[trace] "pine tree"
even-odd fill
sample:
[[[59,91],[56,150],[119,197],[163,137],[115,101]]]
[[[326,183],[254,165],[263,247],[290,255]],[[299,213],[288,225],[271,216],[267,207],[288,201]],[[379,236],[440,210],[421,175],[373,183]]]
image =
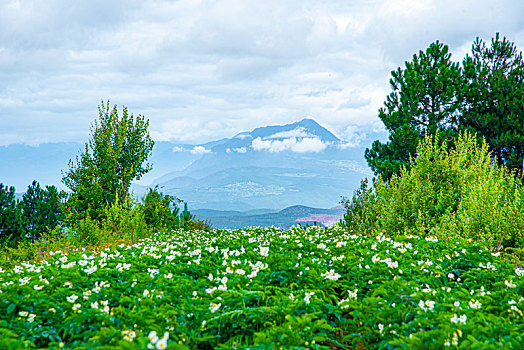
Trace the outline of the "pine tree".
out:
[[[410,156],[414,156],[419,142],[427,134],[441,133],[447,136],[456,135],[458,110],[460,106],[459,94],[462,83],[461,72],[458,63],[451,62],[451,56],[447,46],[437,41],[431,44],[425,52],[421,51],[413,57],[413,61],[405,63],[405,69],[399,68],[391,73],[390,85],[393,90],[387,98],[383,108],[379,109],[379,116],[390,133],[388,142],[382,143],[375,141],[370,149],[366,149],[365,157],[372,170],[386,180],[403,167],[409,165]]]

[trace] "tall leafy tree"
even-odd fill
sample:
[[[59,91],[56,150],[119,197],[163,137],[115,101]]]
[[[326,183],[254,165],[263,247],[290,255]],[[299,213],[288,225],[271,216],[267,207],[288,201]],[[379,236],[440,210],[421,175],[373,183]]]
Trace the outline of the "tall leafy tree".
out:
[[[473,43],[471,55],[467,55],[463,61],[463,69],[465,82],[463,110],[459,119],[461,129],[470,130],[485,138],[493,155],[497,157],[498,163],[512,169],[522,171],[524,155],[524,63],[521,52],[518,52],[516,46],[505,37],[501,39],[498,32],[489,47],[479,38]]]
[[[399,68],[391,73],[390,83],[392,91],[385,102],[384,107],[379,110],[379,117],[383,122],[390,134],[388,142],[384,143],[375,140],[370,149],[366,149],[365,157],[372,170],[386,180],[403,167],[409,165],[410,156],[414,156],[419,141],[427,134],[441,133],[450,136],[456,134],[458,112],[460,107],[461,71],[459,64],[452,61],[448,46],[437,41],[429,46],[425,52],[421,51],[413,56],[413,61],[405,63],[405,69]]]
[[[25,237],[25,232],[23,228],[21,214],[17,204],[14,187],[8,187],[0,183],[0,244],[13,244]]]
[[[106,104],[102,103],[99,107],[99,118],[94,123],[91,130],[91,136],[82,153],[76,157],[76,161],[69,161],[69,170],[64,174],[62,182],[72,191],[70,203],[70,210],[83,216],[87,214],[97,220],[102,219],[105,205],[114,203],[117,197],[123,204],[128,196],[131,182],[140,178],[152,168],[147,161],[152,151],[154,143],[148,132],[149,121],[140,115],[134,116],[124,107],[120,118],[116,104],[111,110],[108,100]]]
[[[19,204],[21,211],[23,225],[26,231],[26,237],[34,241],[38,239],[42,233],[46,231],[48,228],[53,229],[63,220],[63,215],[61,205],[66,196],[64,191],[59,192],[55,186],[47,186],[44,190],[36,180],[35,180],[28,187]]]

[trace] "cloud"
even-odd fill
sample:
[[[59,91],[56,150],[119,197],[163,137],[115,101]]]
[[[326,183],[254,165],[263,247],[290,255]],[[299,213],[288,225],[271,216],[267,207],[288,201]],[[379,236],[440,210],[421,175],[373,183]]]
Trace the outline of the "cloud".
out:
[[[190,149],[190,153],[195,154],[202,154],[211,153],[211,151],[202,146],[195,146],[191,151]]]
[[[264,150],[275,153],[275,152],[290,151],[298,153],[319,152],[323,151],[327,147],[328,143],[324,142],[318,138],[311,137],[299,139],[293,137],[281,140],[263,140],[259,137],[252,141],[251,147],[256,151],[260,151]]]
[[[247,148],[245,147],[239,147],[241,148],[236,148],[230,149],[232,148],[227,148],[226,151],[228,153],[234,153],[232,152],[240,153],[242,154],[247,153]]]
[[[173,146],[172,152],[184,152],[185,150],[184,148],[179,146],[175,146],[174,148]]]
[[[203,1],[180,0],[132,1],[117,0],[111,1],[93,0],[82,5],[66,0],[40,1],[0,1],[0,129],[5,136],[1,143],[83,141],[89,136],[89,126],[97,116],[97,104],[103,99],[128,108],[131,113],[145,115],[150,121],[150,133],[155,140],[200,144],[263,126],[296,122],[306,114],[336,134],[343,136],[349,124],[364,129],[375,128],[378,112],[391,89],[388,82],[391,72],[435,40],[449,44],[454,59],[460,60],[477,35],[488,41],[498,31],[516,44],[519,50],[524,49],[524,3],[513,0],[490,1],[410,0],[344,1],[278,0],[256,1],[231,0]]]
[[[311,137],[315,136],[307,132],[305,128],[301,127],[298,127],[292,130],[279,132],[264,138],[267,139],[288,138],[294,137],[297,138]]]

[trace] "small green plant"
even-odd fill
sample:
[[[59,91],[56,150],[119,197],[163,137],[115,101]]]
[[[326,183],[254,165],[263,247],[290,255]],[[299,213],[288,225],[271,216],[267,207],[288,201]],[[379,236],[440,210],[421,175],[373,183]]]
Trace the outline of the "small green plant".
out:
[[[119,238],[120,239],[130,240],[135,243],[138,239],[148,236],[150,232],[150,229],[147,224],[143,210],[136,199],[127,197],[127,199],[122,202],[118,198],[112,203],[106,205],[104,212],[105,219],[102,222],[102,229],[110,234]]]
[[[108,232],[104,230],[99,226],[98,222],[91,218],[89,214],[86,212],[85,218],[74,221],[71,225],[71,229],[70,233],[66,233],[66,237],[70,238],[72,240],[76,241],[79,246],[95,246],[100,244],[106,241],[110,238]]]

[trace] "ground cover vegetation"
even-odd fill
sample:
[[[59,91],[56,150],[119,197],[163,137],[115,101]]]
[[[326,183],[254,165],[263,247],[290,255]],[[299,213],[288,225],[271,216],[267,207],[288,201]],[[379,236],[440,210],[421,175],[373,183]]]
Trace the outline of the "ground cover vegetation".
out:
[[[399,235],[395,238],[354,234],[340,228],[325,229],[313,226],[306,228],[295,227],[287,231],[274,228],[257,228],[241,230],[180,231],[152,236],[132,245],[121,245],[89,251],[82,249],[49,252],[38,261],[21,263],[13,268],[0,271],[0,291],[4,302],[0,303],[0,347],[7,348],[33,347],[155,349],[224,348],[278,349],[417,348],[518,348],[524,341],[524,271],[480,244],[442,241],[430,236]]]

